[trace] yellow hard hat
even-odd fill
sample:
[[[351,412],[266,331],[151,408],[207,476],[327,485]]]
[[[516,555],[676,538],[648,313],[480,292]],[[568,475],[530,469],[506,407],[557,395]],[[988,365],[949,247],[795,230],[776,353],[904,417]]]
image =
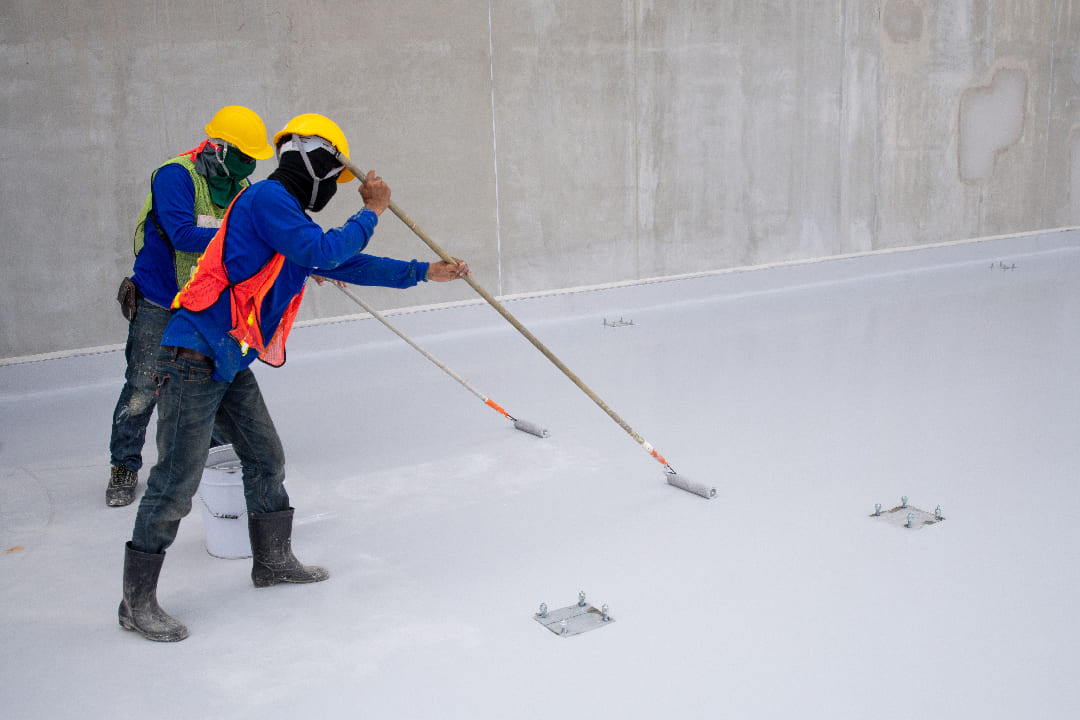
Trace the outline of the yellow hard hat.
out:
[[[268,159],[274,154],[273,148],[266,140],[267,133],[265,125],[258,114],[246,107],[233,105],[221,108],[205,128],[206,135],[212,139],[220,139],[234,145],[247,155],[256,159]]]
[[[349,158],[349,152],[348,141],[338,125],[321,114],[301,114],[293,118],[286,124],[284,128],[274,135],[273,142],[275,147],[279,146],[283,138],[293,135],[302,136],[315,136],[320,137],[332,144],[345,158]],[[351,181],[355,176],[345,167],[337,177],[337,183],[345,183]]]

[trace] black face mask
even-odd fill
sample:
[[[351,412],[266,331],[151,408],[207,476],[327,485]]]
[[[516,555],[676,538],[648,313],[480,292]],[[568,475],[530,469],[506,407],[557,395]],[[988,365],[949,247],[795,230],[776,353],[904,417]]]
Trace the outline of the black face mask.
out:
[[[319,212],[326,206],[335,194],[337,189],[338,184],[335,177],[320,181],[317,191],[315,201],[310,210],[313,212]]]
[[[337,191],[337,175],[316,182],[299,151],[290,150],[281,154],[278,168],[268,177],[280,182],[301,204],[307,210],[314,212],[322,211]],[[317,149],[307,153],[307,158],[311,165],[311,170],[319,177],[324,177],[342,164],[330,153],[323,149]],[[312,201],[313,188],[316,193]]]

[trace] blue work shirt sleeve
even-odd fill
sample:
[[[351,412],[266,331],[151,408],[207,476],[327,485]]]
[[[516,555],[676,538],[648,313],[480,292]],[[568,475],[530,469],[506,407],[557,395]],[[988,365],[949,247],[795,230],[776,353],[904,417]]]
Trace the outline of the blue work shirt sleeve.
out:
[[[315,274],[325,277],[358,285],[387,287],[402,289],[412,287],[422,281],[426,282],[429,263],[415,260],[406,261],[358,253],[337,267],[329,270],[318,270]]]
[[[335,268],[366,247],[378,222],[378,214],[365,208],[352,216],[340,227],[325,231],[302,210],[298,201],[286,192],[279,183],[274,182],[264,187],[258,187],[260,192],[275,193],[280,199],[276,202],[262,202],[252,209],[252,219],[258,227],[258,234],[269,247],[285,256],[291,262],[320,274],[321,270]]]
[[[153,212],[172,245],[177,251],[202,253],[214,236],[216,228],[206,228],[198,227],[194,213],[195,191],[191,176],[185,168],[178,164],[168,164],[156,171],[152,182]]]

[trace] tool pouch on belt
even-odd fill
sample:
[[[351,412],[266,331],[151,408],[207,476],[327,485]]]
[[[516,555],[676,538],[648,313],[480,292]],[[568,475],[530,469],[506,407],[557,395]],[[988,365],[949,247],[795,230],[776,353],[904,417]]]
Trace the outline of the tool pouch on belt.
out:
[[[123,316],[130,322],[135,319],[137,310],[137,300],[142,295],[135,283],[128,277],[125,277],[120,286],[118,292],[117,300],[120,305]]]

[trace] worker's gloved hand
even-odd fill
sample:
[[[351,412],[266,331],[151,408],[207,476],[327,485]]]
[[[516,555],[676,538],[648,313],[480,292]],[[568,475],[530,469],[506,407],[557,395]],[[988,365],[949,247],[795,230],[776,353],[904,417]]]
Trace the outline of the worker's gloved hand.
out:
[[[367,175],[360,187],[359,192],[364,201],[364,206],[380,215],[389,205],[391,193],[390,189],[382,179],[372,170]]]
[[[471,271],[466,262],[453,257],[457,265],[443,261],[430,264],[426,277],[427,281],[444,282],[471,277]]]

